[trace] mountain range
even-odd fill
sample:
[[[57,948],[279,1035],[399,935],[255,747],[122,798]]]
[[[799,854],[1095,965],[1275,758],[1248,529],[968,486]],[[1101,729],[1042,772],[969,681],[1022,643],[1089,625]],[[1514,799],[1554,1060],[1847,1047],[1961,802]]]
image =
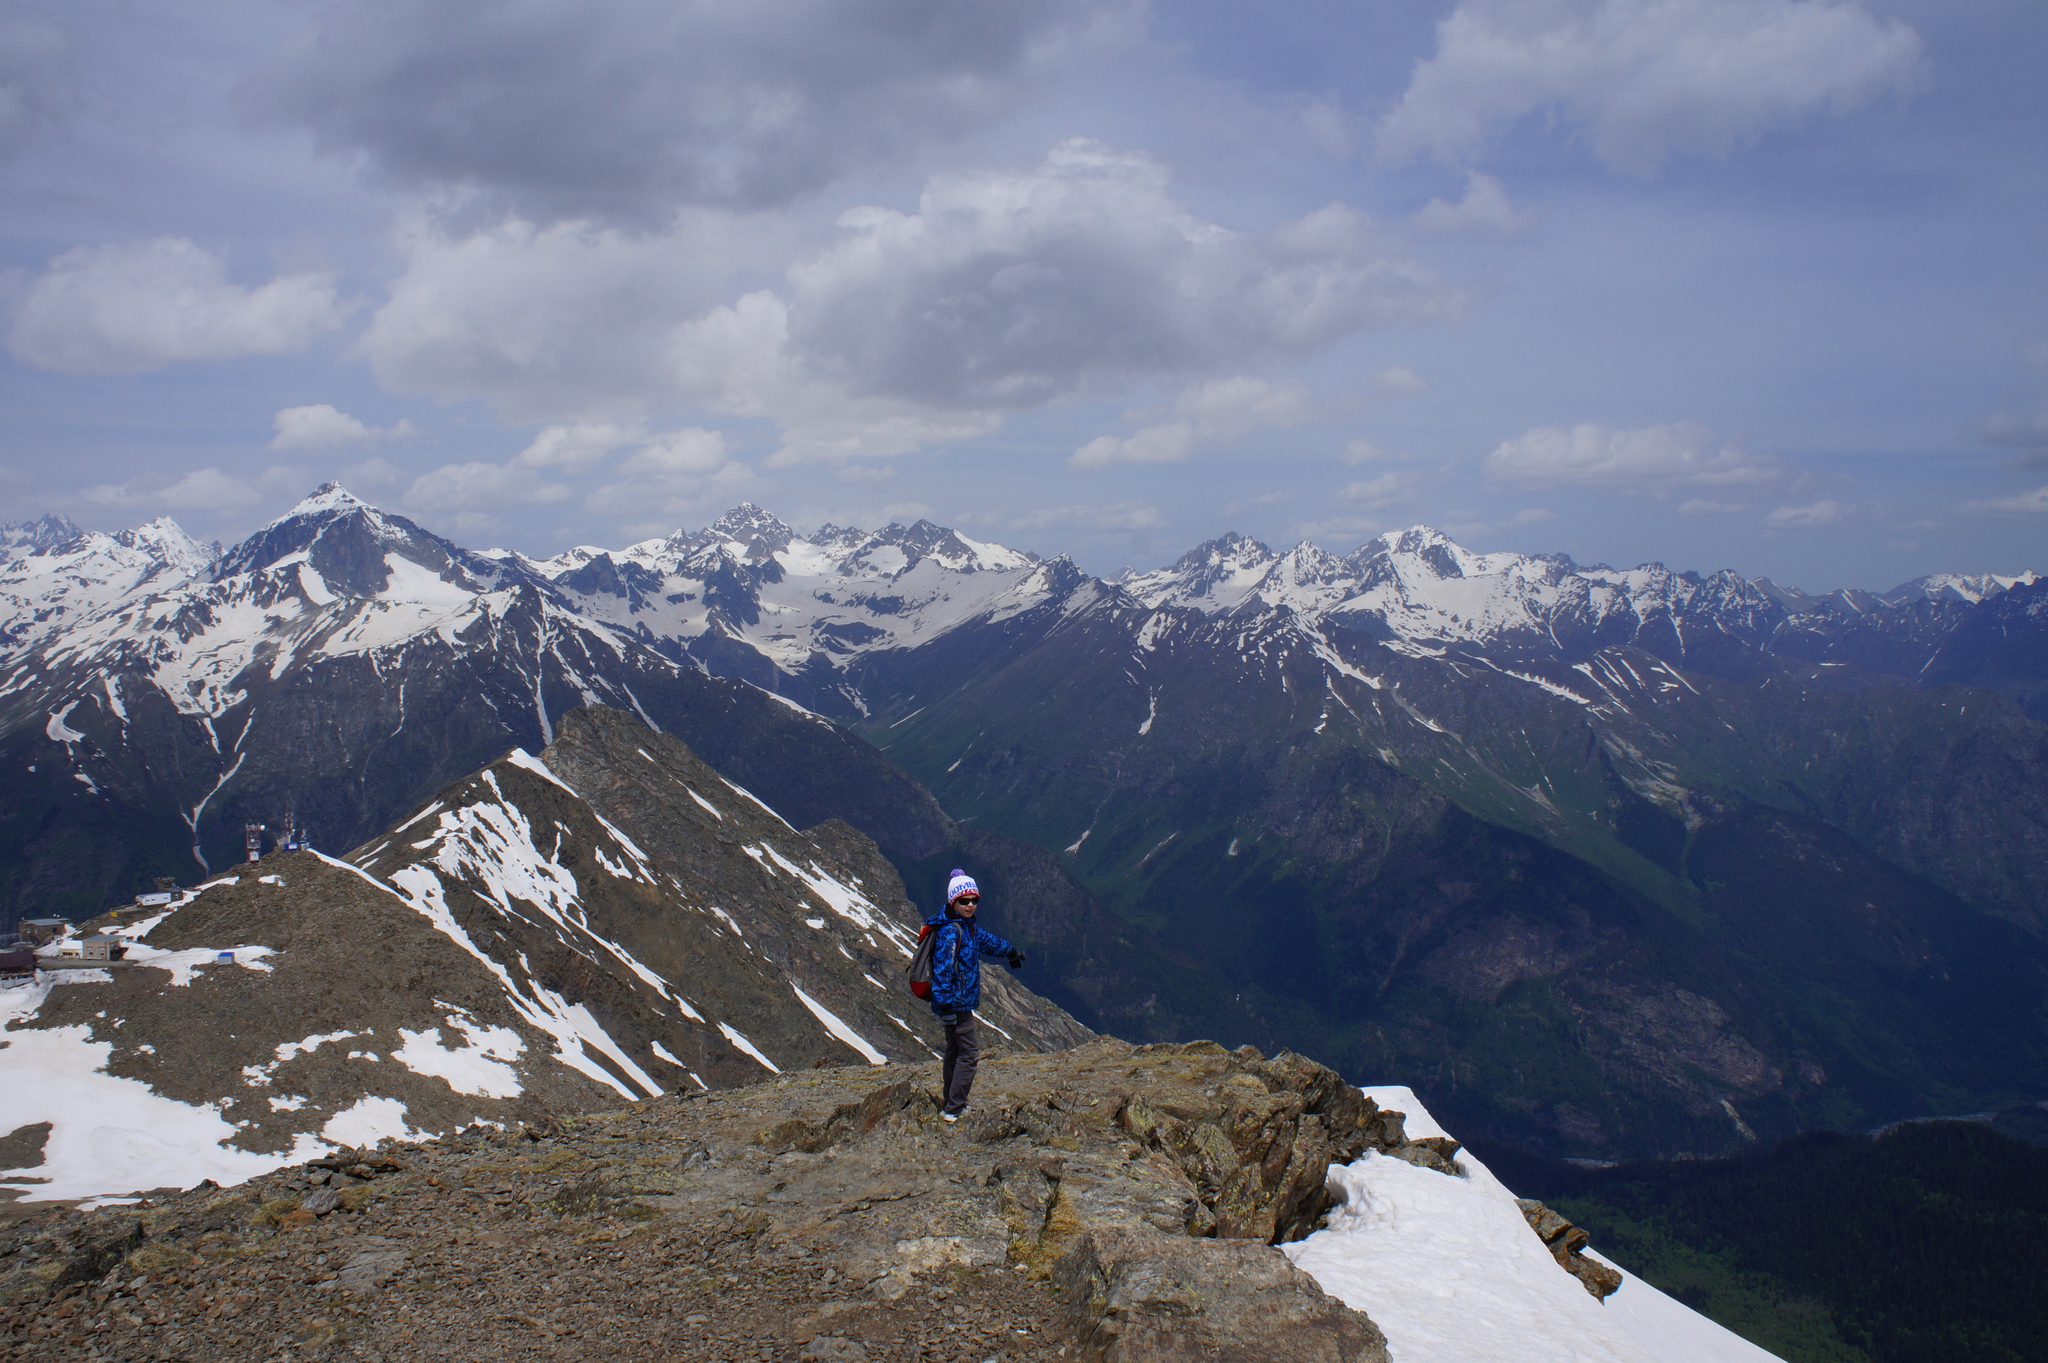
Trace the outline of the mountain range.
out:
[[[513,747],[541,751],[569,709],[603,704],[669,733],[801,829],[835,818],[872,839],[921,903],[951,865],[974,862],[1016,935],[1043,944],[1040,989],[1087,1024],[1138,1039],[1208,1035],[1322,1055],[1355,1079],[1405,1080],[1464,1131],[1576,1156],[1716,1151],[1812,1125],[1840,1127],[2047,1096],[2048,582],[2036,574],[1925,577],[1887,592],[1808,594],[1740,574],[1579,565],[1563,555],[1475,554],[1425,526],[1377,537],[1345,556],[1226,535],[1162,569],[1103,578],[929,524],[801,533],[745,505],[698,532],[541,559],[464,549],[330,486],[232,549],[198,545],[165,521],[110,537],[48,519],[0,533],[0,760],[14,776],[0,802],[8,912],[89,912],[163,875],[195,875],[238,854],[244,824],[296,817],[323,846],[353,846]]]

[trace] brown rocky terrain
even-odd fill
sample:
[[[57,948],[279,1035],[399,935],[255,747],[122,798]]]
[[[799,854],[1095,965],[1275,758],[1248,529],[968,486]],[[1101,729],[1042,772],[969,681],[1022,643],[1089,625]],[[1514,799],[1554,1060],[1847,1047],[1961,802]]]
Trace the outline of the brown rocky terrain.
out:
[[[1330,1297],[1272,1246],[1310,1233],[1327,1209],[1326,1167],[1375,1149],[1457,1177],[1455,1141],[1407,1141],[1402,1122],[1321,1065],[1287,1053],[1270,1059],[1204,1042],[1136,1047],[1104,1037],[1065,1053],[991,1052],[967,1122],[937,1120],[932,1065],[818,1069],[724,1092],[678,1094],[527,1128],[345,1152],[238,1187],[166,1192],[135,1206],[26,1215],[0,1235],[0,1358],[213,1359],[620,1358],[826,1363],[860,1360],[1241,1360],[1245,1363],[1374,1363],[1387,1353],[1372,1321]]]

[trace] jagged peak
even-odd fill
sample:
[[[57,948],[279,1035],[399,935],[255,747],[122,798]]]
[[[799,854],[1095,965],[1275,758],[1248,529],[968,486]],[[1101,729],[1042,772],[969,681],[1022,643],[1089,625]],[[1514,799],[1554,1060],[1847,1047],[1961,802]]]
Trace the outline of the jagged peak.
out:
[[[665,538],[647,541],[629,548],[630,553],[644,548],[662,557],[680,558],[700,547],[706,542],[708,532],[692,532],[679,527]]]
[[[1422,555],[1433,549],[1445,549],[1461,556],[1469,556],[1469,551],[1445,533],[1427,524],[1418,523],[1401,530],[1387,532],[1365,542],[1352,557],[1364,557],[1377,548],[1389,554]]]
[[[1357,567],[1329,553],[1311,541],[1304,539],[1282,554],[1276,556],[1266,574],[1267,580],[1284,580],[1292,583],[1327,582],[1335,578],[1357,576]]]
[[[1235,531],[1229,531],[1195,547],[1183,555],[1172,567],[1177,570],[1201,568],[1224,560],[1267,562],[1275,557],[1274,552],[1263,542]]]
[[[37,519],[10,524],[0,524],[0,546],[19,546],[34,551],[48,550],[76,539],[85,532],[62,513],[47,513]]]
[[[705,535],[712,537],[743,542],[756,538],[780,537],[786,540],[794,536],[794,531],[771,513],[751,502],[743,502],[723,514],[706,529]]]
[[[376,512],[376,508],[356,497],[336,482],[331,481],[322,484],[295,504],[280,520],[331,512],[345,512],[355,510]]]
[[[1377,559],[1410,559],[1439,578],[1459,578],[1486,571],[1491,565],[1486,556],[1475,554],[1441,531],[1428,525],[1419,523],[1399,531],[1388,532],[1365,542],[1347,560],[1362,567]],[[1519,556],[1494,556],[1503,559]]]
[[[219,543],[203,544],[195,539],[168,516],[160,516],[138,527],[118,532],[112,538],[124,547],[143,550],[168,564],[196,573],[204,570],[222,555]]]

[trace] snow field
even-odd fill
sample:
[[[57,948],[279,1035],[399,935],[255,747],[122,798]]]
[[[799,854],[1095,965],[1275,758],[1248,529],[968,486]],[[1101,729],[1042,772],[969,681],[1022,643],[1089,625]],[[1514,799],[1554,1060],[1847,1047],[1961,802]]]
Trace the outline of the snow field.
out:
[[[17,1028],[0,1035],[0,1087],[7,1094],[7,1126],[12,1127],[51,1123],[43,1164],[0,1178],[32,1200],[107,1197],[163,1186],[188,1187],[210,1178],[226,1187],[320,1153],[326,1148],[311,1135],[300,1135],[292,1150],[278,1154],[255,1154],[223,1144],[238,1133],[213,1104],[189,1105],[155,1094],[145,1083],[104,1073],[113,1045],[92,1040],[89,1026]],[[48,980],[0,991],[0,1025],[34,1015],[52,990],[65,984]]]
[[[753,1044],[747,1037],[729,1024],[721,1021],[717,1025],[719,1032],[731,1043],[773,1073],[780,1074],[782,1070]]]
[[[1356,1163],[1330,1168],[1330,1183],[1343,1199],[1324,1230],[1282,1249],[1328,1292],[1369,1315],[1387,1335],[1391,1363],[1700,1363],[1777,1363],[1776,1358],[1631,1276],[1603,1303],[1559,1266],[1523,1218],[1513,1195],[1469,1152],[1456,1157],[1466,1177],[1453,1178],[1371,1151]],[[1446,1135],[1407,1087],[1366,1088],[1381,1108],[1404,1112],[1410,1138]]]
[[[366,1095],[328,1120],[313,1147],[317,1151],[322,1143],[346,1146],[374,1146],[387,1137],[396,1140],[417,1140],[427,1134],[412,1128],[406,1104],[387,1097]],[[310,1137],[300,1136],[301,1145],[311,1141]]]

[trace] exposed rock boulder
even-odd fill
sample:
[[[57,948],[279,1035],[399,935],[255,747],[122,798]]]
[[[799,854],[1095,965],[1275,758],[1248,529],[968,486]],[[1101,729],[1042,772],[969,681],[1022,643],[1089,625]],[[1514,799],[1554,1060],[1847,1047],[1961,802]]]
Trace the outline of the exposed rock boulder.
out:
[[[1517,1204],[1531,1227],[1563,1268],[1577,1278],[1594,1298],[1603,1300],[1621,1286],[1622,1278],[1617,1270],[1582,1254],[1590,1239],[1589,1234],[1537,1200],[1517,1198]]]
[[[1072,1315],[1084,1359],[1125,1363],[1387,1363],[1385,1335],[1367,1317],[1325,1294],[1310,1276],[1264,1246],[1245,1241],[1212,1243],[1145,1230],[1102,1228],[1085,1233],[1059,1262],[1054,1276]]]
[[[1404,1133],[1404,1113],[1386,1111],[1327,1067],[1288,1051],[1266,1061],[1250,1048],[1228,1053],[1212,1042],[1140,1047],[1139,1053],[1222,1056],[1228,1073],[1196,1099],[1179,1093],[1155,1107],[1142,1092],[1129,1096],[1117,1111],[1118,1126],[1137,1140],[1169,1157],[1190,1182],[1198,1198],[1187,1221],[1190,1233],[1282,1243],[1302,1238],[1315,1229],[1331,1204],[1324,1182],[1328,1165],[1350,1163],[1370,1148],[1452,1175],[1458,1143],[1441,1137],[1409,1142]]]

